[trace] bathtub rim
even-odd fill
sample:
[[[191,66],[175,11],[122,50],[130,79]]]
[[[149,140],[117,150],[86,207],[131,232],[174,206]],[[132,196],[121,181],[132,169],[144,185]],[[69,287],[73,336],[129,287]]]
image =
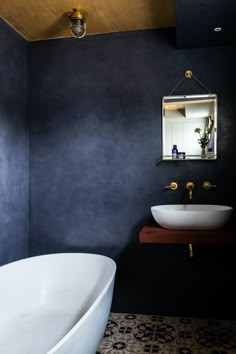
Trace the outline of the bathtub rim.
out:
[[[5,264],[0,267],[0,273],[6,267],[8,268],[16,265],[17,263],[22,262],[26,263],[32,261],[37,258],[37,259],[47,257],[47,258],[54,257],[60,257],[74,255],[72,256],[81,255],[88,256],[92,258],[95,257],[106,259],[110,262],[112,268],[111,271],[111,275],[109,276],[105,286],[103,288],[99,295],[82,317],[78,321],[55,345],[44,354],[52,354],[56,352],[77,330],[83,324],[93,311],[106,293],[111,285],[115,280],[115,276],[117,267],[116,262],[112,258],[100,254],[83,252],[63,252],[61,253],[53,253],[34,256],[29,257],[12,262]]]

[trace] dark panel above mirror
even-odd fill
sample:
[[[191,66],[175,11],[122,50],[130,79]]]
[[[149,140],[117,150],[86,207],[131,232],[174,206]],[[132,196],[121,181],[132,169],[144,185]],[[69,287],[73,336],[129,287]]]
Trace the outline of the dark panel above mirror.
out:
[[[236,33],[235,21],[236,17],[236,0],[176,0],[176,41],[178,49],[224,45],[235,43]]]

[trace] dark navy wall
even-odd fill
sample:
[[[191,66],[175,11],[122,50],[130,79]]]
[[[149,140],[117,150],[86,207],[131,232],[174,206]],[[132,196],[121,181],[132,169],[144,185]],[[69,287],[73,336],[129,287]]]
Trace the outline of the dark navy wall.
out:
[[[0,83],[1,87],[0,94],[0,264],[6,263],[28,256],[28,250],[28,180],[28,125],[27,114],[28,92],[28,45],[26,41],[19,36],[16,32],[0,19]]]
[[[212,316],[218,303],[223,301],[222,295],[229,284],[223,282],[213,303],[213,285],[209,290],[209,280],[215,269],[206,266],[211,258],[220,270],[220,265],[226,253],[218,254],[218,250],[199,250],[196,260],[189,260],[186,246],[169,246],[139,245],[138,234],[142,226],[152,221],[150,206],[157,204],[187,202],[184,184],[192,179],[196,184],[193,197],[195,203],[221,203],[235,206],[235,190],[229,187],[229,180],[233,182],[236,176],[234,171],[236,126],[234,103],[234,74],[235,52],[234,47],[219,47],[189,50],[176,50],[174,43],[175,32],[167,30],[161,31],[152,30],[86,37],[82,40],[68,39],[31,43],[31,77],[32,89],[30,113],[30,255],[53,252],[76,251],[102,253],[117,260],[118,270],[113,306],[113,311],[120,311],[181,314],[195,314],[210,308]],[[161,100],[183,76],[186,69],[192,69],[195,75],[219,97],[219,157],[217,161],[161,162],[155,165],[161,153]],[[187,80],[177,89],[176,94],[205,93],[193,80]],[[201,187],[202,180],[209,180],[218,185],[214,191],[203,191]],[[179,181],[180,187],[176,192],[164,191],[163,187],[172,181]],[[215,284],[220,281],[213,276]]]

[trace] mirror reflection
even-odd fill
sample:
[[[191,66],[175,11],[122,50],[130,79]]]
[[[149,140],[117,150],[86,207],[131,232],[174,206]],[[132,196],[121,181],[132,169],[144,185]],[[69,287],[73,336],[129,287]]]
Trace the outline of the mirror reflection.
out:
[[[163,97],[162,104],[162,159],[165,160],[193,160],[200,159],[202,160],[217,159],[217,95],[213,94],[207,95],[170,96]]]

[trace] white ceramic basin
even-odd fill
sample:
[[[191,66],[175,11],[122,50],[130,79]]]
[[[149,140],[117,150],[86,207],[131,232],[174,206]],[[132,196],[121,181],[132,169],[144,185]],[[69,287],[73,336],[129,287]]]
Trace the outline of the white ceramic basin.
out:
[[[201,205],[181,204],[176,205],[162,205],[152,206],[151,209],[152,214],[157,223],[164,228],[171,229],[194,230],[213,230],[218,229],[225,225],[229,220],[233,211],[233,208],[229,206],[219,205]]]

